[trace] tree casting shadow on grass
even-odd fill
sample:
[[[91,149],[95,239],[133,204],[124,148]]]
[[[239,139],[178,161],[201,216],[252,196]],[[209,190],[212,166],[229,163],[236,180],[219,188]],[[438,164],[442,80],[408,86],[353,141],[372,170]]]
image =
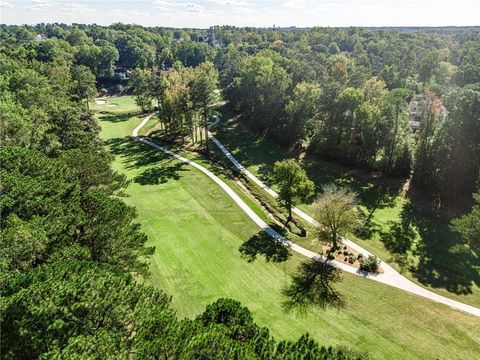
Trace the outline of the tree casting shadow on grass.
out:
[[[154,185],[164,183],[171,179],[176,180],[180,178],[179,171],[191,171],[186,164],[174,159],[170,156],[145,144],[138,142],[127,136],[123,138],[115,138],[107,140],[106,143],[113,155],[121,157],[127,169],[138,169],[142,171],[134,178],[134,182],[143,185]]]
[[[407,252],[411,252],[418,260],[416,265],[407,264],[411,272],[422,284],[436,288],[442,288],[459,295],[471,294],[473,283],[480,287],[480,266],[478,258],[470,252],[455,253],[451,251],[452,247],[460,243],[460,236],[452,232],[449,227],[450,220],[439,215],[427,213],[414,203],[407,203],[402,210],[400,222],[391,222],[389,230],[381,233],[381,240],[396,259],[405,260]],[[417,228],[421,239],[415,243],[416,233],[413,228]]]
[[[473,253],[469,252],[456,253],[451,251],[452,247],[461,243],[459,235],[451,231],[449,227],[449,220],[422,216],[418,209],[411,209],[413,218],[423,240],[415,247],[415,253],[419,258],[419,262],[413,272],[421,283],[438,288],[444,288],[451,292],[464,295],[472,293],[472,284],[480,285],[480,261]]]
[[[281,291],[285,298],[283,305],[285,311],[290,312],[295,311],[300,313],[304,313],[309,309],[315,307],[323,309],[328,307],[341,308],[346,305],[341,295],[334,289],[334,284],[341,280],[341,271],[325,262],[319,261],[314,259],[310,259],[302,263],[299,267],[297,273],[293,276],[291,284]]]
[[[107,110],[98,111],[103,115],[100,119],[101,122],[105,121],[108,122],[114,123],[118,123],[130,120],[133,116],[140,115],[142,114],[138,111],[133,111],[124,113],[120,113],[118,114],[114,112],[111,112]]]
[[[260,133],[247,126],[244,119],[232,109],[228,103],[218,109],[221,115],[222,122],[212,129],[215,131],[218,138],[227,149],[240,161],[243,166],[247,168],[252,165],[257,165],[259,178],[268,184],[272,184],[271,177],[274,163],[278,160],[283,160],[288,157],[286,150]]]
[[[368,171],[341,165],[333,161],[322,159],[317,155],[307,153],[301,162],[309,177],[316,185],[316,192],[308,199],[307,203],[311,203],[321,191],[322,186],[329,183],[334,183],[338,186],[349,188],[357,193],[361,204],[366,207],[364,232],[361,237],[367,239],[379,230],[371,219],[375,211],[382,208],[395,206],[395,200],[402,189],[406,179],[392,179],[379,176],[374,176]],[[222,115],[223,122],[213,129],[217,132],[219,139],[247,169],[251,165],[257,166],[258,177],[268,185],[272,185],[272,174],[275,161],[298,157],[298,153],[287,148],[261,134],[257,133],[246,125],[246,120],[242,118],[227,104],[219,109]]]
[[[134,178],[134,182],[143,185],[155,185],[165,183],[170,180],[179,180],[180,178],[179,171],[188,171],[184,167],[183,163],[178,162],[172,165],[159,165],[155,167],[148,168]]]
[[[259,254],[264,256],[267,262],[271,261],[274,262],[282,262],[287,260],[291,257],[291,253],[288,245],[287,245],[275,240],[269,235],[263,231],[254,235],[240,246],[239,249],[241,256],[249,262],[253,262]]]

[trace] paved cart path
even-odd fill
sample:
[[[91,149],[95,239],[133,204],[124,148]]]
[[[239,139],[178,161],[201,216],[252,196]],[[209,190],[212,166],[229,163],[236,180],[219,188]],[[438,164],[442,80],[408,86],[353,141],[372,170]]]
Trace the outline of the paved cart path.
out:
[[[288,246],[294,251],[306,257],[322,261],[326,261],[319,254],[298,245],[292,242],[281,235],[272,228],[253,211],[223,180],[201,165],[147,139],[138,135],[139,130],[147,123],[154,114],[153,112],[145,117],[137,127],[133,130],[131,135],[134,139],[165,153],[201,171],[224,190],[241,209],[264,231],[277,241],[279,241]],[[480,317],[480,309],[445,297],[430,291],[414,283],[406,278],[386,263],[381,264],[384,273],[380,274],[367,273],[347,264],[333,260],[328,263],[344,271],[392,286],[429,299],[438,303],[444,304],[458,310]],[[241,165],[233,156],[215,137],[211,136],[212,140],[236,167],[274,197],[279,196],[275,192],[257,178]],[[365,255],[371,255],[368,251],[347,239],[343,238],[344,243],[359,252]],[[314,219],[300,210],[296,208],[294,210],[297,215],[314,224]],[[219,121],[218,116],[210,126],[216,125]]]

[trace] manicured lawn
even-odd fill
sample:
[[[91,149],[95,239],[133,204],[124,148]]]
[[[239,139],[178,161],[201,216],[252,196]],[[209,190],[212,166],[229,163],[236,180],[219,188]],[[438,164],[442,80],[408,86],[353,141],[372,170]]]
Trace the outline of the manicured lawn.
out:
[[[100,118],[103,136],[109,148],[116,157],[115,168],[124,173],[132,180],[126,201],[136,206],[143,229],[149,237],[149,244],[157,248],[151,259],[152,275],[148,282],[170,294],[180,317],[197,315],[209,303],[220,297],[233,297],[249,307],[258,323],[269,327],[276,338],[295,339],[307,331],[322,344],[330,345],[341,344],[368,351],[378,359],[478,358],[480,351],[480,323],[479,319],[369,280],[346,274],[338,289],[344,296],[346,307],[340,310],[312,311],[304,315],[284,314],[281,305],[281,292],[301,259],[295,255],[284,263],[268,263],[261,257],[250,263],[241,258],[238,249],[241,244],[260,231],[220,188],[200,172],[141,144],[131,142],[128,135],[143,117],[132,115],[123,117],[116,107],[116,114],[103,114]]]
[[[322,184],[333,182],[340,186],[348,186],[359,194],[360,210],[372,220],[363,235],[346,234],[360,245],[381,257],[416,282],[438,293],[480,307],[480,259],[470,254],[454,254],[449,251],[452,245],[458,243],[458,235],[451,232],[448,226],[450,218],[447,214],[432,211],[425,206],[426,201],[419,200],[419,196],[411,196],[414,200],[407,200],[405,194],[407,187],[404,180],[382,180],[374,177],[364,171],[352,169],[307,156],[301,159],[310,177],[317,185],[317,195],[321,190]],[[214,130],[217,137],[234,155],[242,164],[268,184],[272,185],[271,176],[274,162],[293,157],[286,149],[275,143],[253,133],[239,123],[228,109],[222,111],[222,121]],[[311,206],[314,196],[306,203],[298,206],[313,215]]]
[[[104,112],[108,114],[124,114],[133,112],[137,112],[140,110],[135,103],[133,96],[118,96],[112,97],[105,99],[98,99],[106,102],[103,104],[96,104],[95,101],[92,101],[91,108],[92,110],[100,112]]]

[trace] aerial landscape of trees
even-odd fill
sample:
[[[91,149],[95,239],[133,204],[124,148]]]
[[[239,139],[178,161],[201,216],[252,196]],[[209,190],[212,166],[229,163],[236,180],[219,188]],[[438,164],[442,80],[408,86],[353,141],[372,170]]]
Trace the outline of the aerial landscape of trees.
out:
[[[295,341],[274,339],[267,328],[257,325],[250,310],[233,299],[218,299],[194,319],[178,319],[168,294],[143,282],[150,276],[149,258],[154,252],[136,219],[137,209],[124,200],[128,178],[111,168],[113,157],[104,147],[98,123],[91,108],[92,99],[102,92],[111,95],[129,92],[143,112],[157,111],[161,128],[170,138],[199,143],[206,158],[210,156],[208,127],[220,104],[226,106],[248,130],[276,143],[298,159],[309,156],[358,170],[381,179],[402,179],[408,183],[410,193],[419,194],[432,207],[456,214],[449,227],[461,237],[464,251],[480,256],[480,32],[478,28],[399,29],[337,28],[240,28],[225,26],[206,29],[177,29],[118,24],[109,26],[89,25],[42,24],[19,26],[0,25],[1,198],[0,287],[1,354],[6,359],[90,357],[155,358],[368,359],[368,354],[318,343],[307,334]],[[358,194],[347,187],[325,186],[317,191],[299,160],[276,161],[271,178],[279,193],[279,203],[292,221],[292,208],[308,200],[316,209],[315,219],[325,228],[334,251],[341,245],[341,233],[357,231],[365,221],[357,210]],[[289,287],[283,289],[288,310],[298,306],[343,307],[343,299],[333,286],[341,279],[340,270],[318,261],[302,262]],[[376,272],[380,264],[375,256],[360,261],[360,269]],[[128,80],[115,76],[117,69],[124,69]]]

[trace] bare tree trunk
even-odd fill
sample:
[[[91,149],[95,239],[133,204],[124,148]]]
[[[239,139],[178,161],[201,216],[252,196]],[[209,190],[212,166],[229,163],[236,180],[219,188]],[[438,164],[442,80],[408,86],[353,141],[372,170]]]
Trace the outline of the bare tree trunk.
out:
[[[209,149],[208,134],[208,128],[207,121],[205,121],[205,143],[206,151],[207,155],[209,153]]]
[[[332,233],[332,247],[333,245],[332,249],[335,250],[337,249],[337,233],[335,229]]]
[[[205,142],[206,152],[208,155],[209,151],[208,133],[208,110],[205,106],[204,111],[204,117],[205,135]]]
[[[397,136],[398,128],[398,123],[399,111],[398,106],[396,107],[395,122],[394,133],[392,141],[392,146],[390,150],[389,158],[388,163],[388,169],[392,171],[393,159],[395,149]]]

